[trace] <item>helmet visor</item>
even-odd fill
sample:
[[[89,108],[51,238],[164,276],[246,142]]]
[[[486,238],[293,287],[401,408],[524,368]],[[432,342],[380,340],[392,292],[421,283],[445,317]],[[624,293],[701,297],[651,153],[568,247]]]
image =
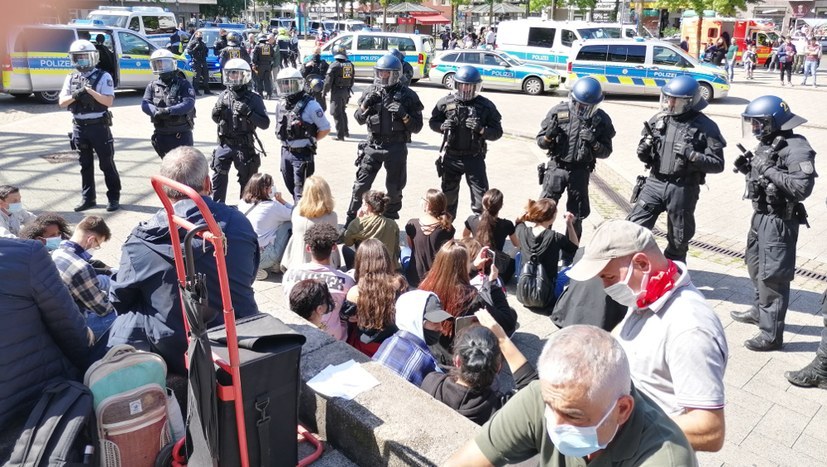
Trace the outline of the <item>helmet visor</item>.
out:
[[[375,69],[374,85],[377,85],[387,87],[392,86],[398,83],[401,75],[401,71],[395,70],[379,69]]]
[[[461,101],[469,101],[474,99],[478,95],[482,88],[482,83],[463,83],[455,81],[454,86],[456,90],[456,94],[457,98]]]
[[[773,132],[772,116],[752,117],[742,116],[742,136],[744,137],[753,136],[759,138],[769,135]]]
[[[175,60],[171,58],[160,58],[158,59],[152,59],[150,62],[151,68],[153,73],[157,75],[174,71],[177,69],[177,64]]]
[[[231,69],[227,70],[224,70],[222,78],[223,84],[227,86],[240,86],[249,83],[251,79],[251,71],[239,69]]]
[[[76,52],[70,53],[70,59],[73,66],[78,69],[85,70],[92,69],[98,62],[98,51],[86,51],[84,52]]]
[[[661,96],[660,105],[663,112],[668,115],[680,115],[690,110],[692,106],[692,97],[679,97],[669,96],[662,93]]]
[[[288,96],[302,91],[304,84],[304,80],[301,78],[289,78],[285,79],[277,79],[276,84],[277,96]]]
[[[585,120],[591,118],[597,110],[597,105],[588,104],[580,102],[573,98],[570,98],[570,102],[569,105],[571,113],[580,119]]]

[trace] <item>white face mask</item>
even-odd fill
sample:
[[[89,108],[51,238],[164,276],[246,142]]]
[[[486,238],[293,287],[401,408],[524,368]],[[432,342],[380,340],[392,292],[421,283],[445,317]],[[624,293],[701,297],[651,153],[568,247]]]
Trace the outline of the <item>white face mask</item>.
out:
[[[631,307],[635,305],[639,296],[644,293],[643,286],[641,286],[641,292],[635,293],[628,284],[633,272],[633,259],[629,264],[627,274],[624,280],[603,289],[606,294],[615,301],[624,306]],[[646,272],[641,282],[642,285],[648,283],[649,277],[649,272]]]

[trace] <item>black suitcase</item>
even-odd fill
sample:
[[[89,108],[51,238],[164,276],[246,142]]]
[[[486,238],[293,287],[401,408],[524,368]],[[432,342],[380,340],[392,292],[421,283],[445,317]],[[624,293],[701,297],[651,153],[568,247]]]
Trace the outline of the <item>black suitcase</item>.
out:
[[[306,338],[271,315],[261,313],[236,321],[239,349],[242,388],[250,466],[296,466],[298,462],[298,448],[297,435],[300,376],[299,371],[301,350]],[[240,462],[234,403],[230,400],[223,400],[220,389],[218,395],[219,450],[221,467],[239,466]],[[224,325],[208,331],[213,353],[229,362]],[[231,375],[217,367],[216,374],[219,386],[226,386],[232,389]]]

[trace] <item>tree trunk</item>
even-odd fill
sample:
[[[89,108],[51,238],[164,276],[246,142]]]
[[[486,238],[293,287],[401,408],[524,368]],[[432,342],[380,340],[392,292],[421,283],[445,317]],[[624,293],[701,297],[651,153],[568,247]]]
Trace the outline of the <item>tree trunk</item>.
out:
[[[622,23],[622,18],[619,17],[620,1],[621,0],[615,0],[615,2],[613,12],[614,17],[613,20],[614,21]]]
[[[382,31],[387,31],[387,12],[388,2],[386,1],[383,6],[383,18]]]
[[[698,60],[702,60],[701,51],[701,46],[702,48],[701,39],[703,16],[701,12],[698,17],[697,27],[695,37],[696,35],[696,43],[695,52],[696,52],[695,56]]]
[[[531,10],[530,5],[530,0],[526,0],[526,6],[525,15],[527,19],[530,15]]]
[[[335,0],[335,17],[337,21],[341,19],[339,15],[339,10],[340,0]]]
[[[492,27],[493,25],[494,2],[496,0],[490,0],[489,11],[489,27]]]
[[[369,24],[372,26],[374,26],[374,17],[373,13],[374,7],[374,0],[370,0],[370,6],[369,17],[370,19]]]
[[[551,7],[551,20],[555,20],[557,5],[557,0],[552,0]]]
[[[354,13],[354,4],[353,0],[351,0],[350,3],[350,17],[351,19],[355,18]]]

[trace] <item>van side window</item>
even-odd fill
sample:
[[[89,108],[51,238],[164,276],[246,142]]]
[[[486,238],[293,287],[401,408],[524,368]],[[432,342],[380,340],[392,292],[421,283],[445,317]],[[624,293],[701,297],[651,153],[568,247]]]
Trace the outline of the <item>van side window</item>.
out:
[[[620,62],[627,63],[642,64],[645,62],[646,46],[642,45],[610,45],[608,49],[608,61],[613,62]]]
[[[75,39],[75,31],[68,29],[55,29],[47,28],[41,29],[27,28],[20,36],[24,39],[18,38],[15,48],[22,46],[22,51],[31,52],[54,52],[63,53],[68,52],[70,46]]]
[[[663,46],[653,46],[653,59],[652,61],[653,65],[677,66],[686,67],[690,65],[675,51]]]
[[[461,55],[460,62],[468,64],[480,65],[480,53],[474,53],[466,52]]]
[[[430,38],[428,37],[422,37],[422,51],[426,53],[432,53],[433,51],[433,44]]]
[[[530,27],[529,30],[527,45],[529,46],[538,47],[550,48],[553,46],[556,29],[552,28],[538,27]]]
[[[357,44],[357,48],[360,50],[385,50],[385,47],[382,47],[382,44],[384,37],[380,36],[372,36],[362,35],[358,37]]]
[[[353,36],[346,36],[346,37],[338,39],[339,40],[334,41],[332,46],[331,47],[331,48],[340,45],[343,47],[350,53],[352,44],[352,40]]]
[[[118,33],[121,45],[122,53],[125,55],[142,55],[149,56],[153,50],[153,48],[148,42],[133,34],[122,32]]]
[[[140,30],[140,19],[137,17],[132,17],[129,24],[128,29],[130,29],[139,32]]]
[[[573,31],[564,29],[561,34],[561,45],[571,47],[573,43],[577,40],[577,36]]]
[[[171,34],[177,30],[177,25],[174,18],[167,16],[161,16],[157,17],[158,23],[158,28],[154,34]],[[147,31],[147,35],[151,32]],[[145,26],[146,24],[146,16],[145,19]]]
[[[459,54],[455,53],[450,53],[443,56],[442,56],[440,60],[444,62],[454,62],[458,61]]]
[[[602,62],[607,60],[608,46],[606,45],[588,45],[581,48],[577,55],[576,60],[592,61],[597,61]]]
[[[388,37],[387,40],[388,44],[388,48],[397,47],[400,51],[405,52],[416,52],[416,47],[414,42],[411,38],[403,37]]]

